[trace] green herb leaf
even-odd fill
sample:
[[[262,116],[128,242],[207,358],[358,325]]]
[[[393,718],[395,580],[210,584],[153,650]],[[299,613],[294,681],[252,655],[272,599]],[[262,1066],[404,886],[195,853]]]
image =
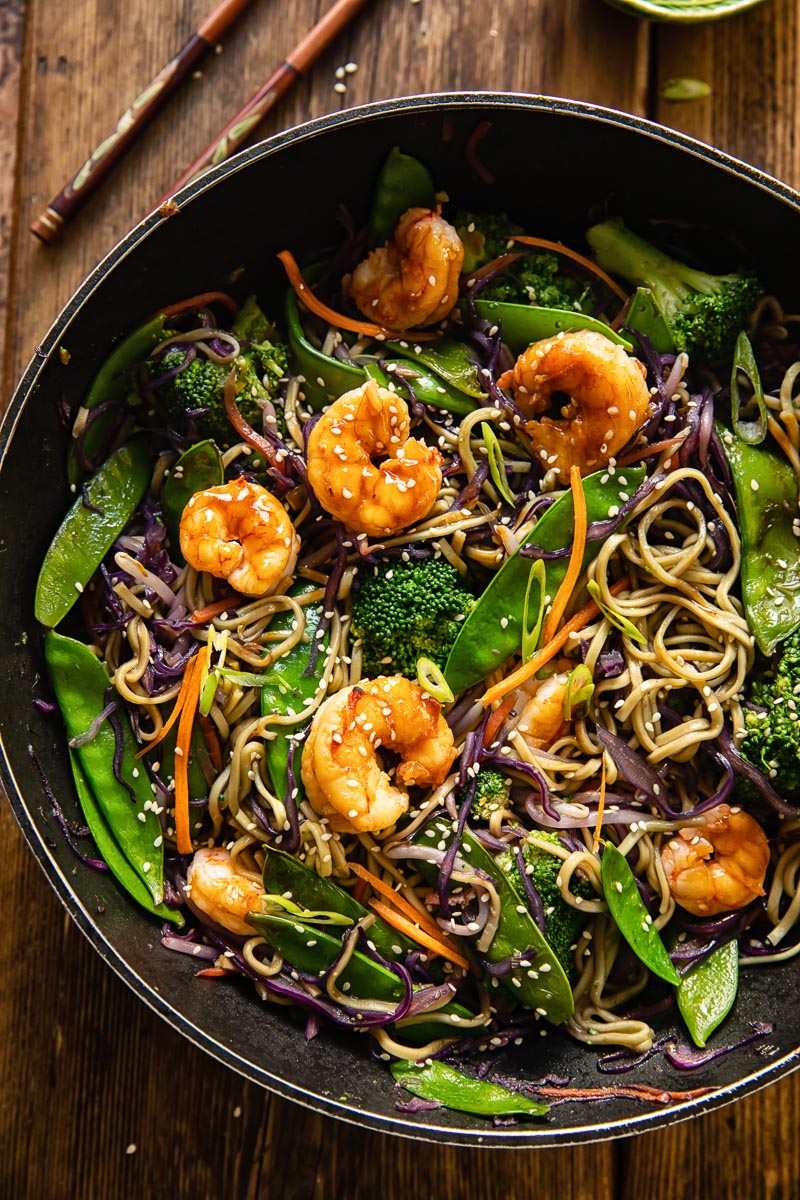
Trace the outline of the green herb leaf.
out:
[[[685,974],[677,987],[677,1000],[679,1009],[694,1043],[701,1048],[705,1047],[707,1039],[729,1013],[736,997],[738,986],[738,945],[735,939],[719,947]]]
[[[487,452],[491,478],[501,496],[511,505],[515,503],[515,498],[509,487],[506,473],[504,456],[496,435],[490,424],[486,422],[481,422],[481,430]]]
[[[601,874],[605,898],[612,917],[622,935],[638,958],[655,974],[669,983],[678,985],[681,981],[658,932],[655,928],[639,893],[633,873],[625,858],[613,843],[607,842],[603,853]]]
[[[749,338],[745,332],[741,331],[738,336],[735,348],[730,384],[732,422],[737,436],[749,445],[757,445],[765,440],[768,430],[768,417],[760,375]],[[749,382],[752,395],[743,399],[741,392],[741,378],[743,374]]]
[[[522,661],[526,662],[537,652],[545,610],[546,568],[543,559],[533,561],[530,572],[523,606],[521,651]],[[529,624],[531,610],[537,613],[533,626]],[[534,589],[536,598],[532,600]]]
[[[436,1059],[423,1067],[407,1061],[399,1061],[392,1064],[391,1071],[394,1078],[404,1089],[422,1098],[440,1103],[447,1108],[483,1116],[508,1115],[543,1115],[549,1111],[549,1106],[496,1084],[470,1077]]]
[[[421,657],[417,662],[417,678],[420,685],[425,691],[440,703],[444,705],[452,703],[454,699],[454,693],[447,683],[441,669],[429,658]]]
[[[706,81],[687,77],[675,77],[666,81],[662,87],[661,93],[662,99],[669,101],[689,101],[707,97],[711,92],[711,87]]]
[[[600,588],[595,580],[590,580],[587,585],[587,590],[602,614],[610,623],[624,635],[641,644],[646,645],[647,641],[643,634],[623,615],[602,600]]]

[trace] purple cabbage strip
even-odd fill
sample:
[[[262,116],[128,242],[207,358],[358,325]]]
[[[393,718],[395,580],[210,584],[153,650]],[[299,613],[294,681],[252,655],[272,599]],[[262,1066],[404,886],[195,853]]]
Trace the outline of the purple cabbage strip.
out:
[[[33,746],[29,744],[26,749],[35,767],[52,813],[59,827],[70,850],[83,864],[95,870],[104,871],[109,869],[107,863],[99,858],[92,858],[84,854],[75,843],[74,837],[82,838],[89,835],[88,827],[74,827],[70,830],[70,825],[52,788],[46,776]]]
[[[313,1040],[319,1033],[321,1026],[321,1020],[319,1015],[309,1011],[307,1014],[304,1034],[305,1040],[307,1043]]]
[[[170,351],[180,350],[184,351],[184,357],[176,366],[157,376],[148,379],[148,387],[155,391],[167,383],[171,381],[188,368],[190,364],[197,356],[197,348],[193,343],[180,342],[164,346],[154,361],[159,361]]]
[[[310,677],[315,674],[320,651],[324,635],[330,627],[332,616],[327,615],[333,613],[337,594],[347,563],[348,551],[350,544],[343,527],[336,522],[335,533],[337,544],[337,558],[326,583],[322,607],[323,611],[312,641],[308,662],[302,673],[304,677]]]
[[[441,912],[445,917],[450,918],[452,914],[448,893],[448,887],[451,875],[453,870],[463,834],[477,787],[477,773],[471,778],[466,795],[459,808],[456,826],[452,839],[439,869],[437,888]]]
[[[415,1096],[407,1100],[396,1100],[395,1107],[398,1112],[409,1114],[416,1114],[440,1109],[444,1106],[438,1102]]]
[[[596,1062],[597,1069],[602,1073],[611,1074],[619,1074],[626,1073],[643,1064],[660,1053],[664,1045],[670,1039],[668,1034],[654,1043],[651,1049],[635,1056],[626,1050],[621,1050],[600,1056]]]
[[[546,919],[542,900],[531,878],[526,869],[525,861],[520,846],[516,845],[513,852],[516,864],[520,875],[522,886],[524,891],[528,909],[540,932],[544,935],[546,931]]]
[[[490,467],[488,459],[484,459],[477,467],[472,477],[455,498],[447,512],[453,512],[469,507],[478,499],[483,485],[489,475]]]
[[[741,1048],[773,1033],[775,1029],[774,1022],[751,1022],[752,1033],[731,1044],[713,1049],[697,1050],[691,1047],[681,1045],[673,1041],[667,1041],[664,1046],[664,1054],[672,1066],[680,1070],[691,1070],[703,1067],[714,1060]]]
[[[115,707],[114,711],[109,712],[107,718],[114,733],[115,745],[112,767],[114,776],[117,781],[128,793],[132,803],[136,804],[136,797],[133,787],[122,777],[122,757],[124,749],[124,736],[119,710]],[[110,687],[105,693],[106,699],[112,691]]]
[[[112,715],[117,709],[119,705],[118,697],[109,701],[99,714],[94,718],[85,732],[69,740],[69,744],[72,749],[78,749],[85,745],[96,737],[104,721]]]
[[[622,504],[616,516],[602,521],[593,522],[588,526],[586,536],[587,543],[606,539],[621,526],[631,512],[658,487],[668,478],[662,474],[645,479],[630,499]],[[519,553],[524,557],[542,559],[546,561],[566,558],[571,554],[573,542],[553,552],[528,541],[520,549]]]
[[[541,806],[545,813],[552,821],[559,822],[561,818],[553,806],[552,799],[544,776],[534,767],[517,759],[502,754],[494,754],[486,757],[483,764],[489,767],[493,767],[515,771],[531,779],[539,792]]]
[[[218,957],[218,952],[214,947],[182,937],[164,933],[161,938],[161,944],[165,949],[180,953],[200,960],[212,961]]]
[[[33,705],[38,712],[44,714],[50,714],[57,711],[58,706],[54,703],[37,698],[33,700]]]

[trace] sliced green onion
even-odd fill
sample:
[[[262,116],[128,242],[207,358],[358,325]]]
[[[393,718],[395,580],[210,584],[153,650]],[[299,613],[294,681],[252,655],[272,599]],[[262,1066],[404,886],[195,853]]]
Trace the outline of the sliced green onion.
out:
[[[285,896],[274,894],[270,894],[265,897],[264,905],[267,910],[277,908],[288,912],[298,923],[312,925],[323,925],[352,926],[354,923],[353,919],[340,913],[327,910],[307,910],[300,907],[292,900]]]
[[[600,588],[595,580],[590,580],[587,585],[587,590],[606,620],[624,635],[641,644],[646,645],[647,639],[625,616],[604,602],[601,598]]]
[[[738,336],[735,348],[730,384],[732,422],[737,436],[748,445],[757,445],[764,441],[768,428],[768,419],[762,383],[750,341],[746,333],[742,330]],[[740,375],[746,376],[753,394],[743,399],[740,386]],[[753,408],[757,408],[757,415],[753,413]]]
[[[523,663],[527,662],[537,650],[544,617],[545,603],[546,569],[543,559],[538,559],[533,562],[530,570],[525,595],[523,608],[521,654]],[[531,612],[536,612],[536,617],[532,627],[529,623]],[[539,590],[536,598],[532,599],[531,593],[534,586]]]
[[[497,489],[505,501],[511,505],[515,504],[515,497],[509,487],[506,473],[504,456],[495,432],[487,422],[481,422],[481,430],[487,452],[491,478]]]
[[[447,683],[441,670],[435,662],[428,658],[422,657],[417,660],[417,678],[420,686],[441,704],[446,705],[452,703],[454,699],[454,693]]]
[[[211,710],[219,683],[219,673],[215,669],[207,673],[206,677],[201,686],[199,704],[199,711],[202,716],[208,716]]]
[[[667,80],[663,85],[661,93],[662,99],[670,101],[689,101],[707,97],[711,92],[711,87],[707,82],[695,78],[683,77],[678,77]]]
[[[590,701],[595,687],[591,671],[585,664],[579,664],[569,673],[566,690],[564,695],[563,710],[564,719],[568,721],[572,720],[573,712]]]

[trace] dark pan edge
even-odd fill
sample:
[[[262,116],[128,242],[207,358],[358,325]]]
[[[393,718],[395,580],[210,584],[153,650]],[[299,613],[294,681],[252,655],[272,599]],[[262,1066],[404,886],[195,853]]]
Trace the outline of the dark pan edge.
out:
[[[35,825],[14,776],[0,734],[0,775],[12,810],[26,842],[71,918],[107,964],[148,1006],[196,1046],[246,1078],[305,1107],[358,1126],[421,1141],[494,1148],[564,1146],[601,1141],[652,1130],[713,1111],[763,1088],[800,1067],[800,1047],[730,1085],[695,1100],[622,1119],[560,1130],[541,1128],[462,1130],[427,1123],[410,1126],[407,1121],[349,1108],[340,1102],[312,1093],[248,1062],[192,1024],[131,968],[112,946],[70,886]],[[538,95],[483,92],[448,92],[380,101],[316,119],[275,136],[235,156],[176,194],[181,208],[223,178],[236,173],[253,161],[270,156],[289,142],[308,140],[330,129],[355,123],[370,116],[448,106],[479,109],[485,105],[560,113],[635,130],[656,141],[675,146],[753,184],[800,210],[800,193],[765,172],[697,140],[637,116],[583,102]],[[63,332],[107,274],[147,237],[165,218],[153,213],[137,225],[93,269],[52,324],[23,373],[0,427],[0,468],[25,400],[45,363],[62,339]]]

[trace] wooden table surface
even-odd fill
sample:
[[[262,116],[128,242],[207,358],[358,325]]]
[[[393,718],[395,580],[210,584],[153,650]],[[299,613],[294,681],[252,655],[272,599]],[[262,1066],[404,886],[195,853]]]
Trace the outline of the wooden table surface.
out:
[[[740,1197],[794,1198],[800,1195],[800,1074],[717,1114],[636,1138],[584,1148],[503,1152],[431,1147],[357,1130],[273,1097],[218,1065],[177,1036],[108,971],[65,916],[3,803],[1,810],[0,893],[4,909],[0,935],[0,1197],[48,1200],[142,1197],[302,1200],[431,1197],[575,1198]],[[204,16],[212,0],[0,0],[0,287],[3,396],[7,396],[39,339],[82,277],[147,208],[317,18],[329,0],[257,0],[196,78],[188,82],[54,250],[41,247],[28,232],[29,223],[121,111]],[[354,103],[423,91],[479,88],[539,92],[599,102],[658,120],[731,151],[800,188],[800,84],[798,80],[799,0],[772,0],[734,19],[689,29],[649,25],[590,0],[375,0],[266,124],[264,134]],[[711,84],[711,97],[687,104],[661,100],[662,82],[673,76],[695,76]],[[335,67],[351,59],[359,64],[343,96],[334,92]]]

